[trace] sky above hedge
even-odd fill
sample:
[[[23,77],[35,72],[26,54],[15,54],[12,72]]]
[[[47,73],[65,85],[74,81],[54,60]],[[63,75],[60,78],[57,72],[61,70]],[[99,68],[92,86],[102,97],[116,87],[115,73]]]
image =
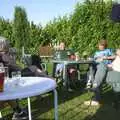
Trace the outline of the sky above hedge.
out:
[[[34,21],[36,24],[41,23],[43,25],[45,25],[48,21],[53,19],[55,17],[66,15],[67,15],[72,12],[74,8],[76,3],[79,1],[79,2],[83,2],[85,0],[0,0],[0,8],[1,8],[0,12],[0,16],[5,17],[3,18],[12,20],[13,19],[14,9],[15,6],[21,6],[25,8],[28,16],[28,18],[30,21]]]

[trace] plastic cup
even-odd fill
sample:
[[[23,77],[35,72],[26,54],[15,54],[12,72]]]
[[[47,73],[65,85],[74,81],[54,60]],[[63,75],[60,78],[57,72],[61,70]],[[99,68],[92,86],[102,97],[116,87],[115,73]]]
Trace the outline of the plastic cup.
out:
[[[5,72],[1,70],[0,73],[0,92],[3,92],[4,90],[4,84],[5,76]]]

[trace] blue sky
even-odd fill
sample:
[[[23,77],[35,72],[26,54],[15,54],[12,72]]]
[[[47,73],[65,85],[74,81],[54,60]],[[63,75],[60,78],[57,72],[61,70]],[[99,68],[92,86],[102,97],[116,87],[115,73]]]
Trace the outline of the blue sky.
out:
[[[33,20],[32,21],[37,24],[40,23],[43,25],[45,25],[48,21],[53,20],[54,16],[55,17],[61,16],[71,13],[74,9],[75,4],[79,1],[82,2],[85,0],[0,0],[0,16],[4,17],[3,18],[12,20],[13,19],[14,9],[15,6],[21,6],[25,8],[27,13],[28,19],[29,21]]]

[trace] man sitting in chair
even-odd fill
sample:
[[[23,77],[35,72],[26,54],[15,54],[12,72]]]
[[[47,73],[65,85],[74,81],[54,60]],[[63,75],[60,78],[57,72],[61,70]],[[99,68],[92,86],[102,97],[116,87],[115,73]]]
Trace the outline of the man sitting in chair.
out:
[[[67,59],[71,60],[75,60],[75,56],[73,52],[70,50],[66,50],[65,43],[63,42],[61,42],[59,46],[59,53],[60,51],[62,55],[62,53],[65,55],[61,56],[63,55],[59,56],[60,57],[62,58],[59,59],[64,60],[69,60]],[[74,65],[68,65],[67,68],[67,76],[69,80],[68,83],[68,91],[72,91],[71,87],[70,86],[70,82],[73,80],[78,79],[76,78],[77,74],[77,70]],[[62,76],[64,67],[64,64],[57,64],[56,69],[56,75],[58,76]]]

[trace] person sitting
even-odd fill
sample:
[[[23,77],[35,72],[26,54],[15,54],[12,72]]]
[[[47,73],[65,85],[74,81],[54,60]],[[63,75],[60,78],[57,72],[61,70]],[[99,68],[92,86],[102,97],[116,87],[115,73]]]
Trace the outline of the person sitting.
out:
[[[113,98],[113,106],[117,111],[119,108],[119,99],[120,93],[119,95],[120,91],[120,49],[117,49],[116,52],[116,56],[112,63],[110,64],[108,64],[108,69],[109,69],[108,73],[106,77],[106,81],[108,84],[109,85],[112,87],[114,95],[113,93],[114,97]]]
[[[25,68],[21,71],[23,77],[24,76],[32,76],[45,77],[50,77],[46,74],[48,74],[47,71],[44,70],[41,64],[42,63],[41,59],[37,54],[36,56],[35,54],[31,56],[31,64]]]
[[[13,71],[20,70],[20,67],[17,66],[15,61],[12,58],[9,51],[10,45],[9,41],[5,38],[4,37],[0,37],[0,64],[5,67],[8,67],[9,76],[10,78]],[[23,118],[26,119],[28,118],[27,110],[26,112],[22,110],[22,109],[18,104],[18,102],[14,101],[0,101],[0,107],[6,103],[8,103],[12,108],[14,113],[13,114],[12,120],[21,119]]]
[[[118,49],[116,50],[116,54],[115,58],[112,63],[107,65],[108,67],[109,68],[114,71],[120,72],[120,49]]]
[[[99,50],[95,52],[94,57],[95,62],[94,67],[95,75],[93,80],[92,81],[92,86],[91,90],[93,91],[94,95],[93,99],[91,100],[93,101],[85,101],[84,104],[87,105],[99,105],[101,101],[100,91],[100,87],[107,74],[108,70],[108,67],[107,67],[110,63],[111,65],[112,60],[116,57],[113,54],[113,53],[110,48],[109,50],[107,47],[107,41],[105,40],[101,40],[100,42],[99,40],[98,47]]]
[[[75,65],[73,64],[69,65],[67,67],[67,75],[68,81],[67,82],[68,86],[67,84],[68,90],[68,91],[72,91],[71,87],[70,86],[71,81],[77,79],[76,77],[77,75],[77,70]],[[57,63],[56,70],[56,75],[58,76],[62,76],[64,67],[64,64],[60,64],[62,63],[58,64]],[[69,52],[68,50],[66,56],[67,60],[75,60],[75,54],[69,50]],[[59,51],[60,49],[61,53],[65,51],[66,50],[65,43],[63,42],[61,42],[59,46]],[[65,82],[64,80],[63,82]]]

